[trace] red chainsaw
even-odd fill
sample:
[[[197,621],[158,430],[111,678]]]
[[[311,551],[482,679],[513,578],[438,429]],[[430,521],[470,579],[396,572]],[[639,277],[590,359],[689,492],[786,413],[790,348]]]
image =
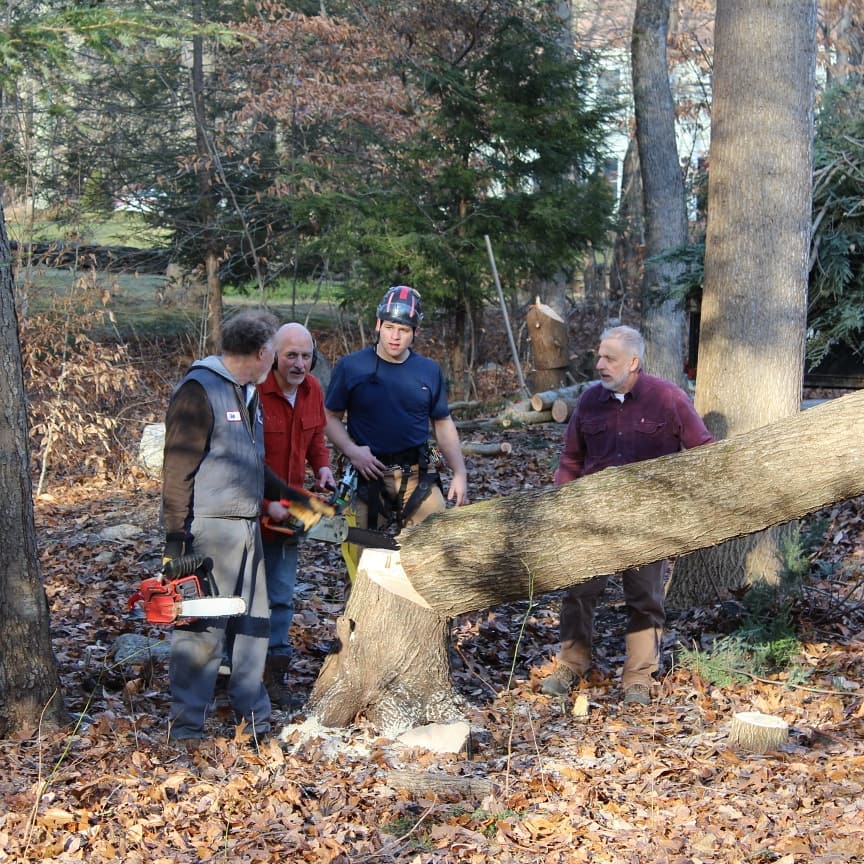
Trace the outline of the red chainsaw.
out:
[[[243,598],[234,596],[218,596],[218,590],[212,572],[213,562],[211,558],[198,555],[188,555],[166,561],[160,575],[143,580],[139,588],[128,600],[128,609],[130,613],[139,603],[148,624],[172,624],[197,618],[231,617],[245,613],[247,604]]]

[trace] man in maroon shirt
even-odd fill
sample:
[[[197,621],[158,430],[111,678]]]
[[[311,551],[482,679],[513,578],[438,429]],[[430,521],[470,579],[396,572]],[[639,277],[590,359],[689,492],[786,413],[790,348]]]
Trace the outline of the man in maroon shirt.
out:
[[[674,384],[641,371],[645,345],[641,334],[631,327],[617,326],[603,331],[596,366],[600,381],[584,390],[577,402],[567,428],[554,483],[559,485],[606,468],[659,457],[714,441],[687,394]],[[625,639],[626,654],[622,678],[625,704],[649,704],[653,677],[659,667],[661,634],[665,622],[664,589],[667,561],[662,561],[622,571],[624,596],[629,616]],[[555,671],[544,682],[540,691],[547,695],[564,697],[591,665],[594,613],[598,600],[609,580],[609,575],[597,577],[567,590],[563,596],[560,617],[561,646]]]
[[[264,418],[265,463],[291,486],[304,488],[307,464],[311,469],[316,487],[322,490],[335,485],[328,448],[324,436],[325,417],[322,386],[310,373],[314,365],[315,349],[314,341],[308,329],[299,323],[287,323],[279,328],[273,340],[275,359],[273,367],[258,389]],[[270,614],[270,637],[268,653],[267,676],[271,699],[275,704],[286,703],[286,695],[282,688],[292,652],[289,631],[294,612],[294,594],[298,554],[297,539],[263,527],[262,533]],[[287,512],[279,502],[264,499],[263,510],[276,521],[281,521]]]

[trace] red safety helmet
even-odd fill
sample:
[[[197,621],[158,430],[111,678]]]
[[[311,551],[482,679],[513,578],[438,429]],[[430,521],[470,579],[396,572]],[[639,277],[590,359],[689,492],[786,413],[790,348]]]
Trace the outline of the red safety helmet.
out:
[[[385,294],[377,308],[376,313],[377,320],[388,321],[409,326],[415,329],[420,326],[423,317],[420,294],[414,288],[402,285],[390,287]]]

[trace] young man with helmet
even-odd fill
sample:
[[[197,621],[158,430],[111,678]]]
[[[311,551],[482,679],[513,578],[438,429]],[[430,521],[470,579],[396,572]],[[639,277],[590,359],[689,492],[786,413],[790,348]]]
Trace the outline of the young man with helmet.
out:
[[[356,506],[358,526],[374,528],[392,518],[400,529],[444,510],[446,506],[438,472],[429,450],[430,420],[436,442],[453,474],[447,496],[456,506],[467,504],[467,475],[458,433],[449,411],[445,382],[439,364],[413,350],[414,338],[423,318],[419,293],[408,285],[390,287],[376,309],[376,343],[344,357],[335,365],[325,401],[327,438],[348,458],[360,476]]]

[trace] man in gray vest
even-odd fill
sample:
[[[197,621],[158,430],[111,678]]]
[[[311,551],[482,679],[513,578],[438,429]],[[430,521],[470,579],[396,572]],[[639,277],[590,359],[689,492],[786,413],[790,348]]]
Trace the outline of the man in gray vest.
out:
[[[226,691],[237,720],[244,720],[257,741],[271,730],[271,705],[262,679],[269,638],[269,611],[259,519],[263,498],[278,502],[287,495],[284,482],[265,466],[262,419],[256,386],[265,378],[274,361],[272,341],[279,322],[269,314],[256,311],[238,313],[222,326],[222,354],[195,361],[173,394],[167,411],[163,475],[163,516],[166,535],[165,561],[189,554],[211,557],[218,594],[242,596],[246,602],[246,614],[234,618],[199,619],[174,627],[169,671],[171,695],[169,739],[188,749],[203,738],[207,710],[212,701],[226,637],[231,654],[231,672]]]

